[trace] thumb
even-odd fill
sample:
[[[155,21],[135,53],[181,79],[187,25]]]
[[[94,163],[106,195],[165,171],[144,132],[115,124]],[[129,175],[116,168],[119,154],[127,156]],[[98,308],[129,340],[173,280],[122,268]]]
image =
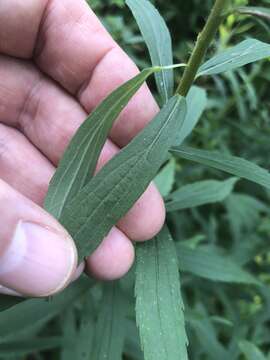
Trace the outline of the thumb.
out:
[[[41,296],[49,296],[63,289],[71,280],[75,272],[77,264],[77,252],[73,241],[63,227],[50,215],[41,208],[0,180],[0,212],[1,216],[0,223],[0,284],[23,295],[40,297]]]

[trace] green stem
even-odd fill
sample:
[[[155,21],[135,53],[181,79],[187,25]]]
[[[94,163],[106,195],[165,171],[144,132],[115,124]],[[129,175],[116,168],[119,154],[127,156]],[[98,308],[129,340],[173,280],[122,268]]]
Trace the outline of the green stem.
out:
[[[216,0],[205,26],[202,32],[198,36],[196,44],[189,61],[177,90],[180,95],[185,96],[187,95],[195,79],[198,70],[202,62],[208,48],[217,33],[218,29],[224,18],[225,10],[227,9],[228,1],[230,0]]]

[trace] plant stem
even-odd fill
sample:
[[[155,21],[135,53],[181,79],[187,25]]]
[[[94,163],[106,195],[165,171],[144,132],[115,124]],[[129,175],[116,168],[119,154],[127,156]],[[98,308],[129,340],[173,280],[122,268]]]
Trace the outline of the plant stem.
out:
[[[182,78],[177,90],[180,95],[185,96],[187,95],[194,81],[195,77],[204,57],[209,46],[217,33],[218,29],[224,18],[225,11],[227,7],[229,0],[216,0],[205,26],[202,32],[198,36],[197,41]]]

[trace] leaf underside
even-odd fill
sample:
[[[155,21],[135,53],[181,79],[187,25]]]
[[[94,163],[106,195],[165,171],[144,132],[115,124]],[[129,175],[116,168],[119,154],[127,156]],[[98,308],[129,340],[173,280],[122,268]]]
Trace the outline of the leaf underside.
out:
[[[96,108],[84,122],[73,137],[59,164],[54,176],[50,183],[44,206],[46,210],[52,214],[56,219],[60,219],[64,208],[81,189],[93,176],[99,156],[115,120],[132,97],[142,85],[144,82],[156,69],[151,68],[144,70],[139,74],[115,90]]]
[[[80,260],[92,253],[112,228],[126,213],[132,206],[136,200],[140,197],[156,174],[166,157],[170,147],[174,142],[176,133],[180,132],[186,111],[186,106],[185,99],[176,94],[165,106],[152,122],[123,150],[117,155],[107,164],[103,168],[78,194],[71,203],[64,208],[61,220],[64,227],[68,230],[75,240],[78,250]]]

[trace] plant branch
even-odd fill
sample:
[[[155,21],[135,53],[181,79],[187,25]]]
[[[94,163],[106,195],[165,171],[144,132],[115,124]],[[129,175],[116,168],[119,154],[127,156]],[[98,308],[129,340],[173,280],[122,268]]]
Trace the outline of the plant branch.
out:
[[[202,62],[208,48],[215,36],[221,23],[223,21],[229,0],[216,0],[205,26],[202,32],[198,36],[197,41],[189,61],[177,90],[180,95],[185,96],[188,94],[189,90],[193,83],[196,76],[198,70]]]

